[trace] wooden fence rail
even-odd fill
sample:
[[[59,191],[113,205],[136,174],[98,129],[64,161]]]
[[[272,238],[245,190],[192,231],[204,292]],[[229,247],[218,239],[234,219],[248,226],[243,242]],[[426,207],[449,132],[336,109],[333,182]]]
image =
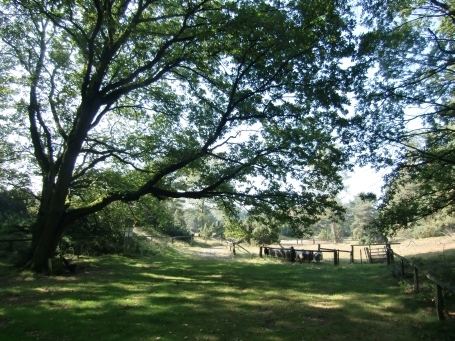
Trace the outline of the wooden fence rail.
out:
[[[30,241],[33,239],[29,238],[25,238],[27,239],[10,239],[0,240],[0,242],[5,242],[9,243],[8,248],[9,251],[12,251],[13,249],[13,243],[15,242],[19,242]]]
[[[321,248],[319,243],[318,246],[318,250],[312,250],[296,249],[293,251],[298,252],[303,252],[308,251],[326,253],[333,253],[334,265],[337,266],[339,265],[339,261],[340,257],[339,256],[340,252],[350,253],[350,263],[353,258],[351,251],[342,250],[334,249]],[[263,255],[263,252],[264,246],[260,246],[259,249],[259,255],[262,259]],[[268,247],[267,245],[267,248],[272,249],[282,249],[282,248],[276,247]],[[290,249],[283,248],[283,249],[283,250],[287,250],[289,251]]]
[[[405,267],[407,264],[412,268],[413,286],[414,291],[419,291],[419,272],[423,275],[428,279],[434,283],[434,299],[437,316],[439,320],[445,320],[444,311],[444,304],[443,300],[442,289],[454,292],[455,294],[455,286],[441,281],[430,274],[425,272],[416,264],[408,260],[404,257],[397,254],[393,252],[393,250],[389,249],[389,254],[388,259],[390,259],[389,266],[395,264],[394,257],[399,258],[398,266],[394,265],[399,271],[402,278],[406,278]]]
[[[174,237],[166,236],[158,236],[140,235],[135,235],[134,238],[143,238],[151,240],[156,239],[165,239],[170,240],[173,245],[174,241],[174,240],[183,239],[190,239],[191,244],[192,243],[194,239],[194,236],[172,236]]]

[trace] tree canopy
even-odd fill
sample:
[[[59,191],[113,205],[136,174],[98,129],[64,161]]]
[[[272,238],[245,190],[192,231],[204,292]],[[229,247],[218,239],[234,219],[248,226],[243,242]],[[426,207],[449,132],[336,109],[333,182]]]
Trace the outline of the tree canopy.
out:
[[[174,198],[210,198],[233,216],[240,206],[261,222],[271,226],[284,222],[296,229],[310,225],[326,208],[339,209],[333,198],[343,187],[340,171],[349,167],[350,135],[347,115],[348,95],[360,70],[343,62],[355,54],[354,31],[355,23],[348,4],[338,0],[240,1],[208,0],[85,0],[79,1],[11,0],[2,2],[0,7],[1,73],[7,75],[1,88],[2,128],[5,143],[13,142],[22,158],[1,163],[2,170],[17,169],[34,181],[39,177],[40,189],[33,189],[41,205],[33,228],[33,239],[29,266],[35,269],[44,269],[62,234],[69,225],[117,201],[132,202],[149,195],[159,199]]]

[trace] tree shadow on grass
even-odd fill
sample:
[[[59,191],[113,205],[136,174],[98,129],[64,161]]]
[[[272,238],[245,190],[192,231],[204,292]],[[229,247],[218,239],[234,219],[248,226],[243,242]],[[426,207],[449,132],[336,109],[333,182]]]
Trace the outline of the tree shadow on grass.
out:
[[[427,340],[453,340],[453,321],[438,322],[432,309],[424,305],[411,294],[404,293],[383,265],[354,265],[337,267],[327,264],[295,264],[265,260],[221,261],[208,259],[196,260],[184,256],[170,257],[131,258],[109,256],[87,262],[86,270],[73,276],[30,278],[5,286],[0,294],[0,333],[8,340],[110,340],[259,340],[263,341],[315,339],[334,340],[346,339],[359,340],[412,340],[423,337]]]

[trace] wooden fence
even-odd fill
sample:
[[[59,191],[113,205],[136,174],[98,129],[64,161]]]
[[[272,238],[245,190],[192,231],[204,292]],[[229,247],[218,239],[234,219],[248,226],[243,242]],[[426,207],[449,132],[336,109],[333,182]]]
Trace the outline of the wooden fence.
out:
[[[444,311],[444,303],[443,298],[442,289],[453,292],[455,293],[455,286],[441,281],[430,274],[422,270],[420,266],[393,252],[393,250],[389,249],[389,254],[388,258],[390,261],[388,262],[389,266],[394,266],[398,271],[398,272],[403,279],[407,279],[412,278],[413,290],[416,292],[420,290],[420,279],[419,275],[421,275],[425,278],[433,282],[434,288],[434,299],[436,310],[437,316],[439,320],[445,320]],[[406,269],[412,270],[406,273]],[[395,262],[395,257],[399,259]]]
[[[319,249],[315,250],[294,249],[295,251],[296,252],[302,252],[309,251],[314,252],[329,253],[333,254],[333,258],[334,266],[338,266],[339,264],[339,258],[340,252],[343,252],[350,253],[350,263],[353,258],[351,251],[341,250],[337,249],[333,249],[321,248],[319,243],[317,248]],[[267,246],[268,249],[277,249],[281,250],[290,251],[290,248],[286,248],[270,247]],[[263,255],[263,250],[266,246],[260,246],[259,249],[259,255],[262,259]]]
[[[362,257],[362,252],[366,252],[369,254],[366,257],[366,262],[385,262],[387,257],[386,250],[395,244],[401,244],[397,242],[392,242],[390,243],[381,243],[364,245],[356,244],[350,245],[351,250],[341,250],[337,249],[337,256],[334,256],[334,263],[336,259],[339,265],[339,253],[349,253],[349,262],[354,264],[355,260],[355,247],[360,247],[364,249],[360,251],[360,261],[362,262],[363,258]],[[336,249],[321,248],[321,244],[317,244],[318,249],[317,251],[332,252]],[[382,246],[382,248],[372,248],[372,246]],[[365,248],[369,249],[366,251]]]
[[[249,251],[242,246],[241,247],[241,243],[237,243],[227,239],[226,244],[227,242],[226,247],[230,249],[228,250],[234,254],[232,255],[236,255],[236,246],[238,251],[239,247],[240,249],[249,254],[253,256],[250,251]]]
[[[0,242],[2,242],[9,243],[8,248],[8,250],[12,251],[13,249],[13,243],[16,242],[21,242],[30,241],[33,239],[29,238],[25,238],[27,239],[10,239],[0,240]]]
[[[351,263],[355,263],[354,262],[355,247],[361,247],[359,254],[361,263],[363,260],[362,254],[364,254],[366,261],[370,263],[383,262],[387,261],[387,249],[391,248],[391,245],[402,244],[397,242],[393,242],[389,243],[378,243],[365,245],[363,244],[355,244],[351,245],[351,254],[352,256]],[[372,248],[372,246],[383,246],[380,248]]]

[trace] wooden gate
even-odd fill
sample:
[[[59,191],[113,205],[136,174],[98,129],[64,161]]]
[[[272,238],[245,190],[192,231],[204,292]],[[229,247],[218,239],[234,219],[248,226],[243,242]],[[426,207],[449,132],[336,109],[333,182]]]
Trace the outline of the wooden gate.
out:
[[[387,249],[385,246],[381,248],[367,248],[369,247],[364,248],[365,255],[368,262],[373,263],[378,263],[387,262]]]

